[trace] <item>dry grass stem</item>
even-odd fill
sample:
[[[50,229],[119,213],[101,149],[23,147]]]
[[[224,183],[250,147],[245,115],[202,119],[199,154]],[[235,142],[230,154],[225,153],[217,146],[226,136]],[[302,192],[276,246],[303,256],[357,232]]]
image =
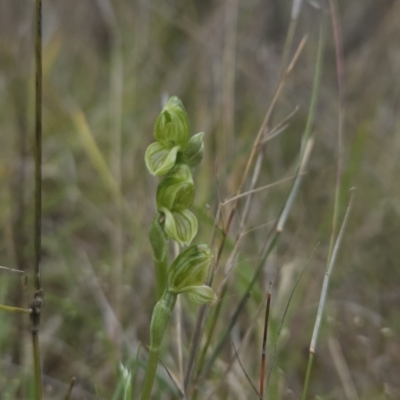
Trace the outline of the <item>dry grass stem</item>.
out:
[[[239,355],[233,342],[232,341],[232,346],[235,352],[236,357],[241,368],[247,380],[251,386],[254,392],[255,392],[259,399],[262,399],[262,397],[255,386],[247,372],[240,359]]]
[[[332,336],[328,336],[328,347],[336,369],[343,387],[344,392],[346,396],[347,400],[359,400],[359,395],[358,397],[357,391],[351,376],[351,372],[347,364],[340,344],[336,338]]]
[[[25,274],[25,271],[24,271],[17,269],[10,268],[2,266],[0,266],[0,269],[15,273],[24,274]]]
[[[266,359],[266,351],[268,332],[269,317],[270,311],[270,306],[272,286],[272,282],[270,281],[267,295],[267,299],[265,315],[264,322],[263,341],[262,346],[261,367],[260,374],[260,382],[259,386],[260,388],[259,393],[261,398],[265,397],[264,396],[265,373]]]

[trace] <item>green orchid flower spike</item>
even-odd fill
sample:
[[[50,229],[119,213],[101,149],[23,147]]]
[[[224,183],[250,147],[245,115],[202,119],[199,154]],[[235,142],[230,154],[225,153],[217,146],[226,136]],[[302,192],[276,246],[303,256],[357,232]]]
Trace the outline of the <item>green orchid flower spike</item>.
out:
[[[204,155],[203,133],[199,133],[189,138],[189,122],[187,114],[180,100],[176,97],[171,97],[157,119],[154,129],[154,137],[157,141],[149,146],[145,155],[145,162],[150,173],[157,176],[164,176],[158,186],[156,198],[157,213],[150,226],[149,237],[151,243],[156,274],[157,303],[154,307],[150,327],[150,335],[149,356],[141,399],[146,400],[150,398],[159,358],[159,351],[173,311],[178,294],[187,293],[190,299],[198,304],[216,301],[216,296],[212,288],[204,284],[213,255],[208,245],[204,244],[192,245],[178,255],[173,263],[168,268],[168,261],[169,239],[173,239],[181,246],[189,246],[197,233],[198,223],[196,216],[189,210],[194,201],[195,187],[192,175],[193,170],[198,166]]]

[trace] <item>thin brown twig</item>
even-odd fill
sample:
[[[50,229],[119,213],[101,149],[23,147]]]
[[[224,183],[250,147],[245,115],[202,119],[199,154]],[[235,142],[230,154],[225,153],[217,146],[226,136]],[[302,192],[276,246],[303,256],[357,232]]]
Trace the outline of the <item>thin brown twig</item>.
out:
[[[272,280],[269,284],[269,286],[267,296],[267,301],[265,314],[264,325],[263,339],[262,348],[261,367],[260,378],[260,388],[259,392],[262,399],[264,395],[265,372],[266,356],[266,348],[268,332],[269,315],[270,311],[270,305],[272,285]]]
[[[243,372],[246,378],[250,384],[252,388],[257,395],[259,399],[262,399],[262,397],[255,386],[248,374],[243,365],[241,361],[235,346],[233,342],[232,341],[232,345],[235,352],[236,357]]]
[[[2,266],[0,266],[0,269],[5,270],[11,272],[22,274],[22,275],[25,274],[25,271],[17,269],[10,268]]]
[[[159,358],[160,363],[162,364],[165,370],[169,377],[172,381],[178,390],[181,397],[185,398],[185,395],[182,387],[180,381],[179,383],[179,379],[170,371],[162,360],[163,359]]]
[[[291,177],[284,178],[280,180],[264,186],[244,192],[231,198],[226,200],[222,203],[221,202],[221,206],[225,206],[227,204],[231,202],[250,195],[256,193],[260,192],[264,190],[272,188],[279,185],[280,184],[291,180],[295,178],[295,176],[289,176]]]
[[[76,377],[73,377],[71,380],[68,390],[65,397],[65,400],[69,400],[72,394],[73,389],[76,381]]]

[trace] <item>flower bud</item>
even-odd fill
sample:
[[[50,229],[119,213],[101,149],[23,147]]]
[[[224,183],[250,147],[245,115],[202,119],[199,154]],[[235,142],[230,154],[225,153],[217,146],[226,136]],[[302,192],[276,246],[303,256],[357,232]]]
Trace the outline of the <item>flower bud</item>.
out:
[[[164,260],[168,250],[168,235],[165,233],[159,219],[163,218],[161,213],[157,213],[149,228],[149,237],[150,241],[153,251],[153,256],[156,261],[160,262]]]
[[[197,245],[193,245],[188,248],[179,255],[172,264],[168,272],[168,282],[169,290],[176,294],[186,291],[191,291],[188,288],[195,286],[202,286],[207,276],[210,263],[213,256],[208,245],[204,244],[199,244]]]
[[[182,162],[186,163],[189,167],[193,169],[197,167],[203,159],[204,153],[204,145],[203,140],[204,132],[200,132],[189,139],[188,145],[182,155]]]
[[[192,212],[188,210],[176,211],[171,211],[164,207],[161,207],[159,211],[163,212],[165,216],[165,220],[164,227],[166,233],[174,240],[178,242],[181,246],[185,245],[189,245],[197,233],[198,228],[198,224],[197,220],[195,216]]]
[[[180,146],[175,146],[171,148],[167,148],[162,144],[158,142],[153,142],[147,149],[145,155],[145,162],[147,167],[149,171],[152,175],[159,176],[167,174],[174,166],[176,162],[177,154],[180,149]]]
[[[157,191],[157,205],[158,209],[165,207],[172,211],[173,210],[181,211],[187,209],[193,204],[194,198],[194,185],[190,169],[186,164],[177,164],[173,169],[159,185]]]
[[[185,109],[178,97],[172,96],[168,101],[166,105],[161,112],[156,121],[154,129],[154,136],[157,142],[161,143],[166,147],[171,148],[175,146],[180,146],[181,150],[185,149],[187,147],[189,134],[189,120]]]

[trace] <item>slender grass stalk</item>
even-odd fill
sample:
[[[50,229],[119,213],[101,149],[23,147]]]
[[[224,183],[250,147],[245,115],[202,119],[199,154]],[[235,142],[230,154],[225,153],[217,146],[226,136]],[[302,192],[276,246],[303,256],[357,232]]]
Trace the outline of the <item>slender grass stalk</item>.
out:
[[[269,255],[274,247],[281,232],[276,231],[274,235],[268,244],[267,249],[258,266],[254,274],[252,279],[247,288],[229,322],[228,326],[224,332],[221,336],[210,358],[204,367],[201,375],[200,380],[206,376],[216,360],[224,345],[233,327],[236,323],[237,319],[240,314],[250,295],[253,286],[258,279],[259,275],[263,268],[266,260]]]
[[[335,191],[334,206],[332,218],[332,225],[328,261],[331,256],[333,248],[334,240],[336,233],[340,208],[341,181],[342,173],[342,165],[343,149],[342,149],[344,122],[344,114],[345,110],[344,105],[344,70],[343,63],[342,44],[339,23],[336,8],[335,0],[329,0],[331,18],[332,22],[334,38],[337,73],[338,93],[339,100],[338,121],[337,146],[337,159],[336,174]]]
[[[254,142],[240,183],[236,193],[236,198],[234,202],[226,224],[218,251],[214,267],[214,274],[218,267],[219,261],[223,251],[233,218],[237,210],[239,197],[246,181],[251,168],[265,132],[277,102],[283,90],[287,78],[291,72],[308,38],[304,37],[301,41],[290,63],[278,84],[272,100]],[[209,306],[203,306],[200,310],[196,323],[192,340],[190,345],[189,358],[184,381],[185,389],[186,393],[191,383],[194,367],[198,352],[197,350],[199,346],[204,327],[204,322],[209,310]],[[215,324],[213,323],[207,337],[206,345],[202,352],[202,357],[203,361],[214,330]],[[214,313],[213,319],[217,320],[219,315],[219,311]],[[203,366],[200,362],[198,368],[199,374]],[[213,274],[208,282],[211,286]],[[253,179],[254,183],[257,180]]]
[[[35,7],[35,50],[36,72],[35,110],[35,221],[34,248],[35,252],[34,259],[34,283],[36,290],[41,290],[40,262],[41,252],[41,218],[42,186],[41,166],[42,162],[42,19],[42,0],[36,0]]]
[[[338,253],[343,237],[348,221],[353,202],[354,197],[352,193],[343,221],[343,222],[334,246],[331,258],[328,262],[328,265],[326,273],[324,277],[321,293],[318,309],[309,350],[309,357],[305,379],[303,391],[301,399],[306,400],[312,365],[313,361],[320,329],[321,323],[326,301],[330,278],[333,271]]]
[[[22,274],[25,274],[25,271],[17,269],[8,268],[3,266],[0,266],[0,269],[5,270],[11,272]]]
[[[313,144],[312,138],[310,138],[305,148],[306,148],[294,183],[291,188],[272,237],[267,242],[265,248],[262,252],[261,260],[258,265],[250,282],[235,311],[232,316],[229,324],[225,331],[222,335],[209,360],[204,367],[200,379],[204,378],[211,368],[222,349],[225,342],[237,320],[255,283],[256,283],[268,257],[275,246],[281,233],[282,233],[285,225],[290,208],[293,204],[301,182],[297,178],[302,175],[307,164]]]
[[[272,282],[270,282],[267,297],[267,302],[265,314],[263,338],[262,349],[261,365],[260,378],[259,393],[261,397],[262,399],[264,395],[265,374],[266,352],[266,348],[268,331],[269,315],[270,310],[271,290]]]
[[[39,336],[39,330],[41,314],[41,310],[43,303],[43,291],[41,285],[40,263],[41,259],[41,231],[42,197],[42,173],[41,169],[42,165],[42,0],[36,0],[35,5],[35,54],[36,76],[35,107],[35,218],[34,241],[34,278],[35,292],[34,297],[31,303],[31,327],[34,365],[35,379],[35,400],[42,400],[42,383],[40,353]]]
[[[210,359],[204,368],[201,378],[204,378],[215,361],[236,321],[239,314],[244,305],[246,299],[259,276],[270,253],[274,247],[278,239],[284,228],[288,216],[298,192],[304,173],[313,145],[313,139],[310,135],[315,113],[315,109],[319,91],[319,84],[321,75],[324,38],[325,37],[321,32],[318,50],[316,70],[307,122],[302,142],[302,146],[299,159],[299,165],[296,176],[280,215],[275,232],[270,240],[266,242],[265,248],[262,252],[263,255],[260,264],[259,264],[247,289],[235,311],[228,326],[217,345]],[[303,39],[291,62],[288,67],[284,76],[287,76],[293,68],[302,48],[304,47],[305,39]],[[283,80],[278,87],[282,85]]]
[[[11,306],[4,305],[0,304],[0,310],[8,311],[12,312],[23,313],[31,314],[31,310],[29,309],[22,308]]]
[[[76,377],[73,377],[71,380],[68,390],[64,399],[66,400],[70,400],[74,386],[76,381]]]
[[[216,307],[214,314],[214,315],[211,321],[209,330],[206,339],[206,341],[201,352],[198,362],[198,368],[197,375],[201,374],[200,373],[206,357],[207,351],[210,345],[212,338],[212,332],[213,334],[215,328],[218,321],[218,320],[215,316],[220,314],[220,313],[224,300],[228,287],[227,285],[223,285],[221,292],[218,295],[219,300]]]
[[[274,346],[274,350],[272,355],[266,383],[268,389],[271,375],[273,368],[277,352],[277,346],[278,342],[283,326],[290,305],[295,291],[298,285],[314,254],[317,247],[319,246],[319,242],[315,247],[312,253],[307,262],[302,270],[293,286],[282,317],[277,333]],[[268,400],[268,391],[266,397]]]
[[[340,243],[347,222],[353,199],[352,195],[340,232],[334,245],[334,241],[339,212],[340,200],[340,192],[342,168],[342,139],[343,133],[344,111],[343,73],[343,61],[341,45],[341,41],[337,15],[334,0],[329,0],[332,22],[334,33],[334,37],[337,68],[337,75],[339,95],[338,134],[338,150],[335,192],[334,209],[332,219],[332,226],[329,250],[328,259],[328,268],[323,283],[316,321],[314,327],[313,334],[309,351],[309,357],[303,391],[302,400],[305,400],[307,394],[313,360],[323,312],[325,304],[329,282],[331,272],[332,272]]]
[[[117,187],[118,193],[122,193],[121,187],[122,183],[122,121],[123,83],[124,75],[121,38],[118,23],[113,6],[110,0],[107,7],[101,6],[106,21],[112,38],[110,64],[110,120],[111,124],[110,135],[110,142],[112,150],[111,159],[111,170]],[[111,238],[114,258],[113,267],[111,270],[113,300],[113,304],[117,318],[120,319],[122,303],[122,293],[120,289],[122,285],[123,263],[123,246],[122,212],[123,203],[122,196],[116,196],[115,201],[114,227]],[[121,340],[114,331],[114,340],[119,352]]]
[[[255,393],[260,400],[262,400],[262,397],[259,392],[258,392],[256,387],[252,381],[243,364],[240,359],[239,355],[235,346],[233,342],[232,341],[232,346],[234,350],[236,358],[247,380]]]
[[[328,336],[328,345],[332,359],[336,368],[339,377],[342,384],[343,390],[347,399],[348,400],[360,400],[358,395],[357,390],[351,376],[351,372],[344,356],[343,351],[338,340],[332,336]]]
[[[281,64],[281,76],[283,75],[287,66],[287,62],[289,53],[293,42],[293,38],[297,27],[298,19],[300,13],[303,0],[293,0],[291,14],[291,18],[288,30],[286,36],[284,47]]]
[[[203,400],[210,400],[214,398],[214,393],[216,393],[219,388],[223,385],[226,378],[232,369],[237,359],[236,355],[231,355],[230,359],[227,365],[223,374],[217,383],[213,387],[208,394]],[[263,306],[261,303],[256,312],[252,322],[248,327],[241,340],[238,347],[237,352],[239,354],[241,350],[249,341],[250,337],[259,318],[262,313]],[[259,395],[258,391],[256,390],[257,394]]]
[[[238,4],[238,0],[225,1],[225,22],[224,20],[225,29],[224,42],[222,58],[222,67],[223,71],[222,82],[222,133],[220,142],[221,144],[220,161],[221,165],[227,165],[234,141],[235,103],[235,87],[236,65],[236,52],[237,30]]]

